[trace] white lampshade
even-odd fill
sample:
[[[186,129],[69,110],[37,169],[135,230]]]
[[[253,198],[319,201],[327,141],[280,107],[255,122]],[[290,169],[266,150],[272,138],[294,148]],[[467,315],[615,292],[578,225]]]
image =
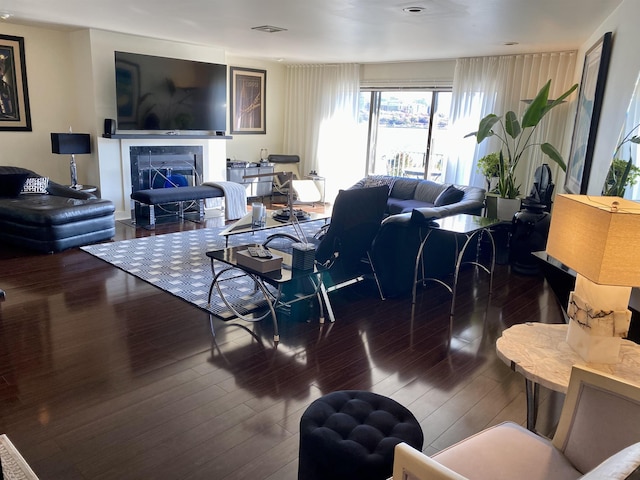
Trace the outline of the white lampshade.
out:
[[[547,245],[547,253],[593,282],[602,285],[610,285],[631,287],[640,286],[640,203],[635,202],[616,197],[604,197],[581,195],[557,195],[552,213],[552,218]]]

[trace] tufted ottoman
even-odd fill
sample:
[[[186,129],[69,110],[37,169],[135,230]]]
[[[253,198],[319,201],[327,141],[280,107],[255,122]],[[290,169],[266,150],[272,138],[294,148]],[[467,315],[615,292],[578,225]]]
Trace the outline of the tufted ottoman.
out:
[[[330,393],[314,401],[302,415],[300,423],[300,439],[298,480],[305,480],[368,480],[387,479],[392,475],[394,446],[402,441],[421,451],[423,443],[423,434],[419,423],[409,410],[392,399],[366,391],[349,390]]]

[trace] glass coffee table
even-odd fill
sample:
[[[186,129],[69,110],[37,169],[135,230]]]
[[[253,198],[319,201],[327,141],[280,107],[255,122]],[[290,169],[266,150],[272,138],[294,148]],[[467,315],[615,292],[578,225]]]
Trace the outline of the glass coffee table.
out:
[[[272,210],[266,210],[266,218],[264,224],[256,225],[253,224],[252,212],[248,213],[236,222],[223,230],[220,234],[225,237],[225,246],[228,247],[229,237],[234,235],[256,231],[260,231],[284,226],[291,225],[292,221],[288,219],[288,215],[282,215],[284,209]],[[304,215],[297,215],[298,223],[308,222],[316,220],[323,220],[328,221],[331,217],[331,211],[326,211],[321,213],[317,212],[304,212]],[[302,210],[294,209],[294,212]]]
[[[260,272],[238,263],[238,254],[253,245],[242,245],[206,252],[206,256],[210,258],[213,277],[208,298],[210,303],[214,290],[236,318],[250,322],[260,321],[271,315],[274,331],[274,343],[277,347],[279,340],[279,334],[276,310],[279,307],[287,306],[300,301],[316,297],[320,310],[320,323],[324,323],[324,313],[325,309],[330,321],[334,323],[335,319],[328,296],[327,291],[322,282],[322,275],[325,269],[317,265],[307,270],[292,268],[292,258],[290,254],[274,249],[269,249],[272,254],[282,258],[282,267],[274,271]],[[260,292],[266,305],[265,313],[254,315],[252,311],[245,313],[225,296],[225,291],[221,287],[222,283],[229,278],[225,274],[234,270],[237,275],[247,276],[253,280],[256,292]],[[306,281],[311,287],[311,291],[301,292],[287,299],[283,294],[283,288],[292,282]],[[214,334],[212,318],[210,313],[211,330]],[[216,268],[216,261],[221,262],[221,268]]]

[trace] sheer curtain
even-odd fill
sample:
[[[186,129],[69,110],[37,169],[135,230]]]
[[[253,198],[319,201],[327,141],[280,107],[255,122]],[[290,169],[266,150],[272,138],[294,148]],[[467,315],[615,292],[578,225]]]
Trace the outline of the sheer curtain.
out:
[[[359,91],[360,86],[359,79],[360,68],[358,64],[338,64],[334,65],[291,65],[286,68],[286,84],[284,142],[285,153],[301,155],[301,174],[314,170],[320,175],[333,180],[326,185],[326,196],[332,199],[338,189],[346,187],[356,182],[361,177],[364,167],[354,160],[360,156],[350,149],[359,148],[352,140],[357,134],[357,122]]]
[[[484,178],[476,169],[477,159],[500,148],[500,142],[490,138],[477,146],[474,136],[464,139],[465,134],[476,131],[481,118],[492,112],[500,116],[512,109],[520,119],[527,106],[523,99],[533,99],[543,85],[551,78],[550,99],[557,98],[573,84],[577,52],[545,53],[458,59],[455,67],[451,113],[452,126],[451,130],[453,147],[446,169],[445,182],[467,185],[486,186]],[[567,123],[571,120],[574,113],[575,93],[569,102],[557,107],[548,114],[537,128],[533,143],[549,142],[559,150],[566,160],[570,153],[563,149]],[[548,163],[552,171],[554,183],[558,186],[564,184],[564,172],[537,147],[529,149],[529,156],[521,161],[516,172],[516,179],[521,185],[520,191],[522,196],[527,196],[532,186],[535,169],[544,163]]]

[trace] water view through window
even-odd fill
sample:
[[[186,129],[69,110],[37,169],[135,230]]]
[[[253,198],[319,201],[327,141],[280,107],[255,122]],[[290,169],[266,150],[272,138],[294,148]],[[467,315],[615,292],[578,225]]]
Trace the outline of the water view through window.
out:
[[[451,101],[451,92],[433,89],[417,91],[396,90],[378,91],[362,91],[360,95],[359,116],[359,123],[363,137],[367,143],[367,174],[379,174],[428,179],[441,181],[447,159],[448,144],[449,116]]]

